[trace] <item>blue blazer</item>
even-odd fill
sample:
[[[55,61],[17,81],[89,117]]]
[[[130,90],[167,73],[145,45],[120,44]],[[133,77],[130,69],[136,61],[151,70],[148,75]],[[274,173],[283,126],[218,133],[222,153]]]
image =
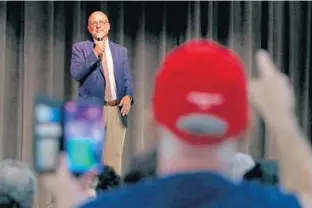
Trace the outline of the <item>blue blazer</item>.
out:
[[[100,59],[94,54],[93,49],[95,44],[93,40],[85,40],[87,41],[79,42],[73,45],[72,50],[71,65],[70,69],[72,78],[79,83],[79,96],[78,101],[86,103],[91,103],[95,104],[104,105],[105,89],[105,80]],[[133,96],[133,90],[132,77],[129,68],[127,50],[126,48],[113,42],[109,41],[109,44],[113,60],[115,80],[116,84],[118,104],[125,95],[129,95],[132,99],[132,105],[134,101]],[[128,124],[128,120],[127,116],[121,116],[123,123],[126,127]]]

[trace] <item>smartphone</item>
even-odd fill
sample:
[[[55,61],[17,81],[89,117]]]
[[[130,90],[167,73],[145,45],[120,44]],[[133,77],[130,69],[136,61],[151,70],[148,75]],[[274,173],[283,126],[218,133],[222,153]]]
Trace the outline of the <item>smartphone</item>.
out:
[[[34,168],[37,173],[54,172],[58,164],[58,158],[60,150],[63,133],[62,126],[62,117],[63,102],[46,96],[38,96],[35,100],[33,110],[33,120],[34,118],[33,127],[33,154]]]
[[[103,113],[103,107],[99,105],[88,104],[84,104],[77,102],[73,101],[65,102],[64,109],[64,145],[66,158],[69,171],[75,176],[79,176],[91,170],[95,170],[97,173],[101,173],[104,167],[102,158],[104,141],[105,139],[105,133]]]

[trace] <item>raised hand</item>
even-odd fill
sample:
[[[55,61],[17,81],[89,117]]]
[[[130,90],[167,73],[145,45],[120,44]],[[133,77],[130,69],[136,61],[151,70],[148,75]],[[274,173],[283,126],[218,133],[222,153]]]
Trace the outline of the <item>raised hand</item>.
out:
[[[295,98],[293,90],[286,75],[280,72],[275,65],[267,51],[263,50],[259,50],[256,55],[256,62],[257,64],[259,77],[256,79],[250,80],[249,85],[249,94],[251,102],[256,109],[264,118],[268,119],[275,116],[292,113],[294,112],[295,102]]]

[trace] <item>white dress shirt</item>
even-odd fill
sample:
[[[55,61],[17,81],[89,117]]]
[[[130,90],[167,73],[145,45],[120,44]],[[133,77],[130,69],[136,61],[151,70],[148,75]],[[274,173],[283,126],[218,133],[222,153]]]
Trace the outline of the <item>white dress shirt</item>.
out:
[[[117,95],[116,84],[114,74],[114,67],[113,60],[111,52],[109,45],[109,43],[108,38],[105,42],[105,51],[107,63],[108,71],[110,81],[111,97],[112,95],[111,100],[117,100]]]

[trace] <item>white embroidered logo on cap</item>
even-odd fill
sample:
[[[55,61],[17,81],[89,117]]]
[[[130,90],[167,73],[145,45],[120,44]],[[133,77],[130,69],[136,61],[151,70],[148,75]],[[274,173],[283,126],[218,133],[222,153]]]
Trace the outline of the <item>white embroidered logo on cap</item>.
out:
[[[190,92],[187,97],[187,100],[192,103],[196,105],[203,110],[206,110],[213,106],[223,104],[224,98],[221,94],[216,93],[212,93],[194,92]]]

